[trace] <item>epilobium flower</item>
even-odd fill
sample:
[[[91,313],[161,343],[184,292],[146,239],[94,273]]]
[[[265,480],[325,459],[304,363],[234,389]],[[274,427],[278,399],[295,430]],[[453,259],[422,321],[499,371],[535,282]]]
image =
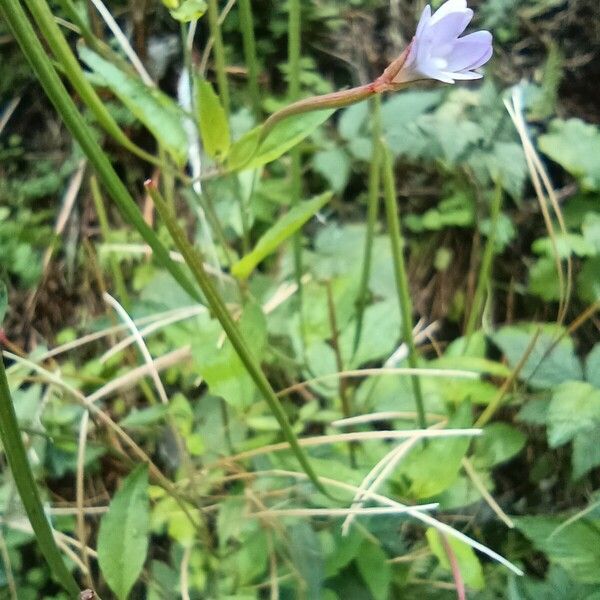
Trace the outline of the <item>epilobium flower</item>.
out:
[[[391,81],[397,84],[424,79],[434,79],[447,83],[452,83],[456,80],[468,80],[482,78],[481,74],[473,71],[486,63],[492,55],[492,34],[487,31],[478,31],[460,38],[473,16],[473,11],[467,7],[466,0],[447,0],[433,15],[430,6],[426,6],[422,14],[407,56],[401,68]]]

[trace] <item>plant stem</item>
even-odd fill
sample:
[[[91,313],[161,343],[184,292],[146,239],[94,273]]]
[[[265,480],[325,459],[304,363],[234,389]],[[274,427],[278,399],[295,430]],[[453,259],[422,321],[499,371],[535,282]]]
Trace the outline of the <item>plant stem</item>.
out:
[[[493,260],[498,221],[503,198],[502,189],[497,183],[492,203],[490,218],[490,228],[481,263],[480,271],[474,296],[465,330],[465,335],[466,339],[465,352],[469,346],[469,341],[475,330],[475,328],[480,317],[485,298],[486,292],[490,283],[491,269]]]
[[[229,89],[226,71],[225,51],[219,19],[218,0],[208,0],[208,17],[211,36],[213,38],[214,48],[215,66],[220,97],[222,104],[227,115],[229,115],[230,109],[230,100]]]
[[[7,381],[3,359],[0,354],[0,435],[6,456],[18,491],[41,551],[54,575],[71,597],[76,598],[81,590],[73,576],[67,568],[56,545],[51,528],[42,506],[37,487],[27,456],[19,428]]]
[[[300,69],[301,47],[301,5],[300,0],[288,0],[288,60],[289,78],[288,95],[291,100],[297,100],[300,93]],[[302,356],[305,352],[306,329],[304,315],[304,298],[302,282],[303,261],[302,252],[302,235],[299,230],[292,237],[294,265],[294,276],[297,287],[300,327],[300,336],[302,347]],[[302,185],[301,174],[301,157],[299,148],[295,147],[290,153],[291,164],[290,171],[290,204],[292,208],[300,203]]]
[[[146,185],[157,209],[170,234],[201,289],[212,312],[219,322],[237,354],[280,425],[284,437],[298,460],[304,471],[319,490],[326,495],[330,496],[323,486],[299,444],[297,438],[290,425],[286,414],[280,402],[260,366],[222,299],[213,285],[210,278],[204,269],[203,258],[198,250],[188,240],[185,233],[178,223],[176,217],[158,191],[155,185],[150,180]]]
[[[403,243],[394,177],[392,159],[389,150],[380,141],[383,158],[383,172],[384,196],[387,224],[391,242],[398,299],[401,316],[401,323],[404,340],[408,348],[408,363],[411,368],[418,368],[418,357],[412,331],[412,305],[406,268],[403,251]],[[417,424],[420,429],[426,429],[427,424],[419,376],[411,375],[412,386],[416,404],[417,414]]]
[[[157,261],[170,272],[173,277],[190,296],[196,300],[200,299],[197,289],[191,283],[178,265],[172,261],[167,250],[152,230],[145,222],[135,202],[114,170],[108,158],[101,149],[90,128],[78,111],[52,65],[18,1],[19,0],[0,0],[0,12],[8,24],[14,36],[52,103],[96,171],[100,180],[116,204],[124,218],[136,229],[151,248]]]
[[[253,14],[250,0],[238,0],[240,24],[243,41],[245,62],[248,70],[248,90],[255,116],[260,117],[261,113],[261,101],[258,80],[258,64],[254,31],[254,25]]]
[[[381,172],[381,148],[380,144],[381,130],[381,101],[379,96],[375,96],[372,100],[372,154],[369,169],[368,195],[367,202],[367,225],[361,277],[356,303],[357,312],[356,321],[356,326],[353,345],[353,356],[357,351],[360,343],[365,309],[369,290],[369,281],[371,269],[372,250],[378,214]]]
[[[96,177],[92,176],[90,179],[90,188],[102,236],[105,242],[110,242],[110,227],[101,192]],[[123,305],[129,310],[131,306],[131,301],[125,283],[124,277],[117,256],[111,254],[109,260],[110,267],[112,272],[115,286],[117,293],[120,298]]]

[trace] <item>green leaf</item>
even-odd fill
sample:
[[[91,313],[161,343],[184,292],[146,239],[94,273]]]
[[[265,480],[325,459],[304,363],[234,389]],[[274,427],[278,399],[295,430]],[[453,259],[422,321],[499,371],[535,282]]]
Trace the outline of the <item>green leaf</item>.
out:
[[[134,114],[165,148],[179,165],[185,164],[188,144],[188,139],[183,126],[184,113],[172,99],[157,89],[149,88],[140,80],[127,74],[86,47],[82,47],[79,52],[81,60],[92,70],[94,81],[99,85],[109,88],[130,111]]]
[[[314,170],[324,177],[334,191],[341,192],[346,187],[350,173],[351,167],[351,162],[345,151],[339,148],[332,148],[332,149],[316,152],[313,157],[312,161]]]
[[[563,383],[554,390],[548,413],[548,440],[551,447],[556,447],[564,444],[573,439],[576,434],[592,431],[600,426],[600,390],[584,382],[572,381]]]
[[[209,82],[203,79],[196,79],[196,104],[198,112],[198,121],[204,148],[207,154],[214,158],[223,158],[227,153],[231,143],[229,126],[226,113],[222,105],[218,96]]]
[[[553,160],[579,180],[584,188],[596,190],[600,188],[600,130],[597,126],[586,123],[579,119],[574,119],[565,120],[555,120],[550,124],[549,133],[539,137],[538,142],[540,149]]]
[[[232,266],[232,273],[239,278],[247,278],[258,264],[267,256],[276,250],[278,246],[296,232],[326,204],[332,197],[331,193],[327,192],[294,207],[278,221],[261,237],[252,251]]]
[[[460,573],[466,585],[470,588],[477,590],[483,589],[485,582],[482,569],[481,564],[472,547],[453,537],[447,536],[446,541],[453,552],[457,562]],[[426,531],[426,537],[430,548],[444,570],[451,572],[451,565],[443,543],[441,541],[439,532],[434,528],[428,528]]]
[[[306,522],[301,521],[297,523],[287,531],[288,542],[287,547],[292,559],[294,567],[304,582],[304,593],[306,598],[319,598],[325,577],[325,565],[320,541],[312,527]]]
[[[545,553],[550,561],[564,568],[574,580],[583,583],[596,584],[600,583],[600,530],[592,523],[582,519],[575,522],[555,533],[556,528],[564,522],[560,518],[543,516],[537,517],[532,517],[513,518],[515,525],[526,537],[530,539],[538,550]]]
[[[571,458],[572,466],[572,474],[573,480],[577,480],[596,467],[600,466],[600,445],[598,441],[600,438],[600,426],[592,430],[576,434],[573,440],[573,450]]]
[[[228,158],[228,169],[232,171],[255,169],[275,160],[302,141],[331,116],[336,111],[332,109],[305,113],[287,118],[275,125],[264,140],[260,142],[262,126],[258,126],[247,133],[232,145]]]
[[[422,445],[407,456],[400,468],[400,475],[410,480],[409,496],[416,499],[429,498],[442,492],[450,486],[456,479],[461,466],[461,462],[467,451],[472,438],[465,436],[434,439],[428,440],[427,445]],[[469,402],[464,402],[449,421],[448,428],[463,428],[471,426],[471,408]]]
[[[365,541],[361,546],[360,550],[356,559],[358,568],[362,578],[367,585],[372,595],[375,600],[386,600],[390,597],[389,594],[391,582],[391,567],[387,560],[387,556],[380,546],[369,541]]]
[[[519,375],[519,379],[528,381],[530,385],[539,388],[550,388],[565,381],[582,379],[583,373],[581,364],[575,353],[572,339],[564,336],[555,346],[555,340],[563,333],[561,328],[549,326],[539,326],[533,323],[525,326],[508,326],[502,328],[492,335],[492,340],[505,354],[511,369],[517,365],[525,353],[537,330],[541,328],[542,332],[538,337],[535,344]]]
[[[560,283],[557,272],[556,261],[552,258],[544,256],[531,265],[529,272],[529,279],[528,292],[548,302],[558,301],[561,297],[561,292]]]
[[[257,388],[253,380],[232,345],[228,340],[221,346],[222,329],[217,322],[213,320],[203,319],[192,337],[192,354],[198,370],[207,383],[212,394],[223,398],[231,405],[240,410],[248,409],[255,397]],[[252,341],[252,348],[254,356],[260,361],[266,340],[266,325],[264,315],[260,307],[254,304],[248,304],[245,308],[239,324],[245,339]]]
[[[193,20],[196,20],[203,16],[207,9],[207,5],[205,0],[184,0],[178,7],[170,11],[171,16],[176,20],[183,23],[187,23]]]
[[[8,292],[5,282],[0,280],[0,328],[2,325],[7,311],[8,305]]]
[[[586,378],[591,384],[600,389],[600,343],[598,341],[589,353],[586,358],[585,364]]]
[[[101,520],[97,547],[99,564],[104,578],[119,600],[126,600],[141,572],[146,558],[149,540],[149,515],[148,474],[146,466],[140,466],[127,477],[110,503],[109,510]]]
[[[525,445],[527,438],[523,433],[507,424],[503,423],[495,423],[485,427],[482,436],[475,439],[474,444],[473,465],[478,468],[483,469],[490,468],[498,464],[508,461],[521,451]]]

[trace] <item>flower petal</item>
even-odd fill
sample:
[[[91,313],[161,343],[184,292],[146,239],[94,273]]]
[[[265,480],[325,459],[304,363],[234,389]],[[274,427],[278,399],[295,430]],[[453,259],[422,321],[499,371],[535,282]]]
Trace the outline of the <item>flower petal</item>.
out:
[[[447,56],[448,63],[447,68],[450,71],[460,71],[474,69],[486,63],[492,55],[492,35],[487,31],[478,31],[456,40],[451,51]]]
[[[429,21],[428,25],[424,30],[422,37],[433,41],[436,46],[442,46],[457,39],[464,31],[474,15],[472,9],[465,9],[460,11],[450,13],[443,18],[434,23],[433,18]]]
[[[459,12],[463,11],[467,8],[467,4],[466,0],[448,0],[434,13],[431,19],[431,24],[434,24],[448,15],[454,12]]]
[[[448,72],[444,71],[443,74],[446,76],[454,78],[456,80],[473,80],[480,79],[484,76],[480,73],[470,71],[452,72]]]
[[[424,29],[428,24],[431,18],[432,11],[430,5],[427,5],[424,9],[421,15],[417,28],[415,35],[418,38],[422,33]]]

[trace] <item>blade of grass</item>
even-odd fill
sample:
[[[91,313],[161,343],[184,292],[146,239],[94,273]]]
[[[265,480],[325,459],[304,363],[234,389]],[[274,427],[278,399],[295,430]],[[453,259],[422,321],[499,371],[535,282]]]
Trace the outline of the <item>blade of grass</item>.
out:
[[[484,302],[485,295],[490,283],[491,270],[493,259],[497,228],[503,196],[501,186],[497,183],[491,208],[490,223],[490,229],[483,255],[475,293],[465,330],[465,336],[467,340],[465,346],[465,352],[467,351],[470,339],[475,330],[475,328],[480,317]]]
[[[58,549],[49,523],[44,512],[38,492],[37,486],[27,458],[10,393],[3,360],[0,355],[0,435],[8,462],[20,497],[41,550],[52,572],[64,588],[73,598],[79,594],[80,589],[74,578],[67,568]]]
[[[410,367],[415,370],[418,365],[418,357],[412,331],[412,305],[403,251],[403,243],[394,177],[392,159],[389,150],[380,142],[382,146],[383,164],[384,199],[388,229],[391,241],[397,291],[401,317],[403,336],[408,348],[408,355],[407,359]],[[411,379],[418,417],[416,422],[421,430],[426,428],[425,408],[421,389],[420,380],[417,375],[412,375]]]
[[[184,274],[180,267],[171,260],[168,252],[151,228],[146,224],[135,202],[114,170],[109,160],[97,142],[91,130],[77,109],[53,67],[18,1],[14,0],[0,0],[0,12],[8,24],[15,38],[55,108],[97,172],[99,178],[119,209],[124,218],[133,226],[152,249],[158,262],[167,269],[183,289],[195,300],[200,301],[200,294]]]
[[[290,425],[286,414],[276,394],[257,361],[220,296],[214,286],[204,267],[203,259],[198,250],[191,245],[173,213],[165,201],[160,195],[155,185],[149,181],[146,185],[159,214],[199,285],[213,314],[218,320],[240,359],[280,425],[282,433],[303,469],[317,488],[322,492],[329,495],[319,480]]]

